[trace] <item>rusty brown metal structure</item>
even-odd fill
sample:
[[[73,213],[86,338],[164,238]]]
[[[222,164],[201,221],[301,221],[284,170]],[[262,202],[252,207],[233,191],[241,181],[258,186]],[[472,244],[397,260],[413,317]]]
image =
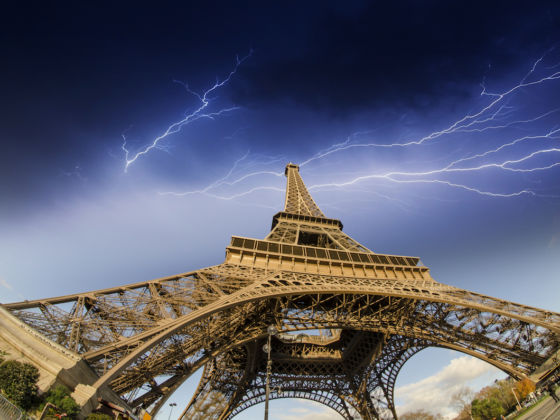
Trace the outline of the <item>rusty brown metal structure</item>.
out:
[[[178,387],[201,367],[204,372],[191,402],[185,403],[181,419],[228,419],[265,399],[267,354],[263,350],[270,324],[280,332],[271,338],[271,398],[306,398],[329,406],[346,419],[397,419],[393,394],[396,378],[403,364],[417,352],[428,347],[445,347],[479,358],[520,379],[533,373],[559,350],[560,314],[498,299],[436,282],[417,257],[385,255],[371,251],[342,232],[342,222],[326,217],[313,200],[300,177],[298,165],[286,165],[287,186],[284,210],[274,215],[270,234],[263,240],[233,236],[223,264],[160,279],[79,294],[4,305],[13,315],[56,343],[81,356],[98,376],[93,388],[109,387],[131,408],[145,408],[154,415]]]

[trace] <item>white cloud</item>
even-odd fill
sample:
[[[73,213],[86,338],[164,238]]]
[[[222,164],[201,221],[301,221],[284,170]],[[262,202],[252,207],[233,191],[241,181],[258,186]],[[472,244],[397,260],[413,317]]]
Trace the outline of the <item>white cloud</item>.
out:
[[[397,406],[397,410],[399,414],[403,414],[407,412],[422,409],[442,414],[446,418],[452,418],[457,415],[456,410],[450,405],[451,396],[461,388],[470,382],[484,375],[491,373],[497,374],[501,372],[491,365],[478,359],[468,356],[463,356],[458,358],[451,360],[449,364],[435,374],[418,382],[399,387],[395,391],[396,398],[405,402]]]
[[[4,279],[0,277],[0,285],[9,290],[13,290],[12,284],[11,286],[5,279]]]
[[[288,409],[283,413],[276,413],[273,417],[274,420],[340,420],[341,416],[333,410],[319,403],[313,401],[297,400],[297,406]]]

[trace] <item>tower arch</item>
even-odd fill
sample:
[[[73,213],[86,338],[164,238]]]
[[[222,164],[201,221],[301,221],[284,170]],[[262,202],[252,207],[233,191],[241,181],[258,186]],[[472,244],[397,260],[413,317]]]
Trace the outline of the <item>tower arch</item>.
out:
[[[83,384],[68,374],[68,385],[74,389],[84,413],[95,408],[100,395],[116,395],[129,410],[156,413],[174,391],[199,368],[206,369],[198,389],[182,416],[189,419],[204,410],[206,398],[218,398],[214,414],[223,420],[262,400],[266,370],[261,350],[270,324],[281,333],[273,338],[272,379],[287,395],[273,394],[273,399],[295,395],[325,403],[348,419],[353,409],[364,419],[397,417],[394,406],[394,384],[401,367],[414,354],[427,347],[446,347],[477,357],[518,378],[536,375],[559,350],[560,314],[491,297],[437,282],[417,257],[375,253],[344,233],[341,221],[326,217],[312,198],[301,179],[298,166],[290,163],[286,168],[287,185],[284,209],[274,215],[270,233],[263,239],[232,236],[223,264],[154,280],[66,296],[13,303],[3,306],[28,328],[63,349],[93,372]],[[332,332],[322,338],[287,334],[312,329]]]

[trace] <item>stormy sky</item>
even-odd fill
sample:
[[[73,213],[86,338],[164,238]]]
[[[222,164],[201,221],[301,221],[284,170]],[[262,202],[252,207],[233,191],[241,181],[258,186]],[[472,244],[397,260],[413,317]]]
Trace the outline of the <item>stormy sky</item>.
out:
[[[273,214],[283,207],[284,165],[293,161],[326,216],[342,219],[346,232],[375,252],[420,256],[437,281],[534,306],[560,311],[560,131],[560,7],[557,2],[327,2],[207,2],[164,3],[118,2],[43,2],[4,6],[0,18],[0,84],[0,302],[7,302],[85,291],[155,278],[221,263],[230,235],[265,237]],[[416,364],[424,376],[435,375],[461,354],[429,356],[424,359],[434,363],[431,372]],[[421,380],[410,364],[402,373],[408,385]]]

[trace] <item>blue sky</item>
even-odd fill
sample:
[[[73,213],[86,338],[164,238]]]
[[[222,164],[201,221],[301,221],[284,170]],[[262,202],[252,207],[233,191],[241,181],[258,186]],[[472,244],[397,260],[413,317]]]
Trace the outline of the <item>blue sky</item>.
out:
[[[528,6],[517,2],[458,5],[439,2],[401,3],[391,6],[362,2],[342,5],[338,2],[288,3],[267,8],[257,2],[232,5],[215,2],[202,5],[168,4],[164,6],[57,4],[42,10],[5,9],[1,24],[2,80],[0,139],[0,303],[73,293],[151,279],[221,263],[231,234],[261,238],[268,233],[272,215],[283,207],[285,180],[282,175],[286,162],[301,164],[300,173],[324,214],[343,221],[345,232],[375,252],[419,256],[437,281],[520,303],[559,311],[560,282],[560,98],[559,7],[553,1]],[[441,378],[460,353],[423,351],[404,367],[398,387],[416,383],[425,377]],[[479,377],[463,379],[479,385],[492,373],[481,368]],[[181,406],[189,400],[187,389],[175,399]],[[396,391],[402,407],[408,401]],[[301,410],[322,410],[303,404]],[[296,407],[292,401],[278,407]],[[164,135],[171,126],[178,132]],[[207,104],[200,98],[208,91]]]

